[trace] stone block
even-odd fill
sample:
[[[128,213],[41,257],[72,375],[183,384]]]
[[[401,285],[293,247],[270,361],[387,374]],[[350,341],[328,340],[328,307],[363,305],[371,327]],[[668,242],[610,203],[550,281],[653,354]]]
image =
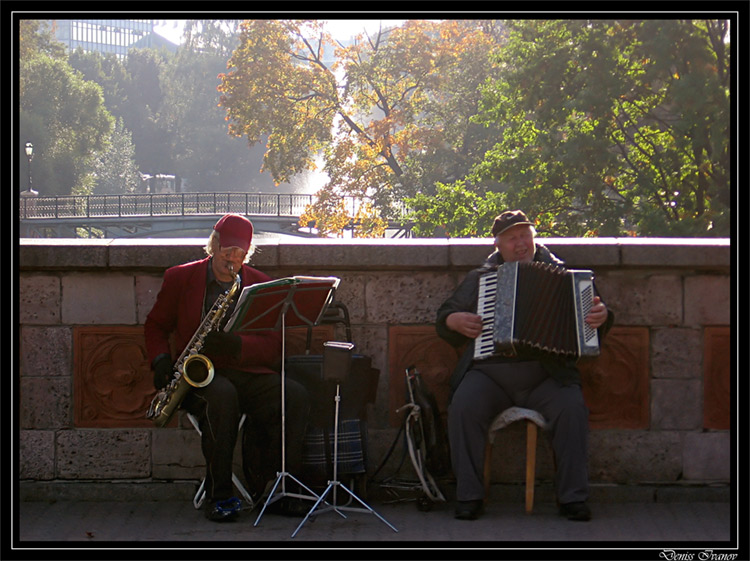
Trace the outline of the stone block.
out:
[[[719,429],[728,430],[731,425],[732,399],[731,395],[732,365],[731,327],[709,327],[705,329],[703,349],[704,381],[703,387],[704,411],[703,425],[705,429]]]
[[[652,380],[651,385],[652,398],[651,405],[651,430],[696,430],[701,428],[703,416],[702,403],[702,385],[700,380],[660,379],[662,380]]]
[[[248,264],[263,271],[267,269],[274,268],[279,266],[279,250],[280,242],[275,239],[263,239],[262,241],[254,240],[255,249]]]
[[[19,434],[19,446],[18,457],[19,479],[44,480],[51,480],[55,477],[54,469],[55,447],[54,443],[55,437],[54,431],[34,430],[21,430]]]
[[[102,268],[107,266],[109,241],[94,239],[78,239],[74,240],[66,239],[25,239],[20,252],[19,264],[21,269],[79,269]]]
[[[728,269],[730,261],[730,239],[659,238],[621,238],[617,240],[621,248],[622,266],[659,267],[684,267],[691,268]]]
[[[146,354],[143,327],[129,326],[103,326],[74,327],[74,342],[75,356],[73,381],[75,398],[74,417],[74,426],[107,428],[120,427],[151,427],[153,423],[144,417],[154,394],[153,378]]]
[[[331,264],[335,264],[337,269],[346,270],[360,270],[372,268],[381,268],[386,270],[430,268],[448,268],[448,245],[431,239],[415,239],[401,240],[396,244],[387,239],[374,239],[357,238],[344,241],[329,239],[302,239],[294,244],[284,244],[279,246],[279,267],[293,267],[298,270],[321,267],[330,268]]]
[[[591,269],[615,267],[620,264],[620,247],[615,238],[537,238],[537,240],[548,247],[552,252],[565,261],[568,268]]]
[[[475,268],[481,265],[494,250],[493,241],[491,237],[484,240],[470,239],[452,239],[448,240],[449,261],[451,268],[458,268],[468,270]]]
[[[60,431],[57,435],[57,474],[60,479],[120,479],[149,477],[151,473],[151,448],[149,430],[87,430],[76,430]]]
[[[450,392],[450,377],[458,361],[459,355],[456,349],[440,338],[432,325],[422,326],[392,326],[389,330],[389,409],[391,426],[398,426],[404,414],[397,414],[396,410],[407,402],[406,398],[407,394],[405,372],[408,367],[415,366],[425,384],[435,395],[440,412],[444,420],[447,420],[447,408]]]
[[[20,342],[20,376],[46,377],[51,376],[70,376],[71,372],[72,342],[72,330],[68,327],[48,327],[22,326]]]
[[[380,276],[377,282],[368,282],[365,290],[366,298],[367,323],[397,324],[434,322],[437,310],[444,300],[450,293],[454,286],[453,277],[449,274],[437,274],[418,273],[409,275],[395,274],[385,274]]]
[[[137,275],[135,279],[136,322],[140,325],[143,325],[147,317],[154,305],[162,284],[163,276],[157,276]]]
[[[644,327],[613,327],[601,343],[601,355],[593,359],[579,360],[578,367],[581,373],[584,398],[590,412],[589,421],[592,429],[647,429],[649,424],[649,336],[648,329]]]
[[[590,436],[589,455],[589,481],[629,484],[648,482],[673,482],[678,480],[682,472],[681,437],[678,432],[666,431],[647,432],[643,431],[593,431]]]
[[[205,473],[205,462],[201,450],[201,437],[191,426],[190,429],[155,429],[152,433],[152,477],[156,479],[201,479]]]
[[[62,280],[62,313],[63,323],[70,324],[120,324],[131,325],[136,323],[135,302],[135,281],[133,275],[119,274],[111,274],[101,275],[85,274],[66,274]]]
[[[678,275],[642,274],[636,271],[609,271],[601,293],[606,297],[607,306],[616,313],[616,325],[644,325],[649,326],[680,325],[683,319],[682,280]]]
[[[69,377],[27,377],[20,380],[20,396],[19,419],[21,429],[58,429],[70,427],[71,421],[72,398]]]
[[[683,463],[683,479],[690,481],[729,481],[731,476],[731,443],[729,431],[718,432],[687,433],[684,438],[682,459]]]
[[[115,269],[119,268],[130,269],[135,268],[159,271],[163,273],[169,267],[205,258],[207,254],[203,251],[211,231],[207,231],[205,238],[192,238],[162,239],[156,238],[139,240],[135,239],[117,239],[111,241],[108,255],[110,268]]]
[[[700,275],[685,278],[685,324],[689,326],[718,325],[729,325],[731,321],[731,311],[730,280],[728,276]]]
[[[368,282],[376,282],[372,278],[365,275],[341,271],[334,271],[322,276],[334,276],[339,277],[341,281],[335,293],[335,300],[345,305],[349,314],[350,322],[353,324],[361,323],[365,321],[367,313],[365,295],[366,286]]]
[[[62,296],[60,279],[56,276],[44,275],[21,274],[19,281],[19,324],[59,324],[61,320],[61,304]]]
[[[652,377],[657,378],[670,378],[699,379],[701,375],[702,349],[702,338],[699,330],[686,328],[654,328],[651,332],[651,357]]]

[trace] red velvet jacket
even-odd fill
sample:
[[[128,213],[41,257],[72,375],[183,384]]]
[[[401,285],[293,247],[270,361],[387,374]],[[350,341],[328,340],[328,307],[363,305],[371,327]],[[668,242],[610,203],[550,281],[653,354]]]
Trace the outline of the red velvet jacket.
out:
[[[183,351],[200,325],[206,287],[207,269],[211,260],[207,257],[201,260],[172,267],[165,272],[163,282],[155,303],[144,324],[145,340],[149,363],[162,353],[169,353],[174,361]],[[236,358],[218,358],[213,362],[216,368],[226,367],[244,371],[260,373],[273,373],[279,370],[281,357],[281,334],[279,330],[271,330],[240,335],[242,341],[240,357]],[[241,271],[242,287],[271,280],[269,276],[247,265],[243,265]],[[172,336],[174,347],[169,344]]]

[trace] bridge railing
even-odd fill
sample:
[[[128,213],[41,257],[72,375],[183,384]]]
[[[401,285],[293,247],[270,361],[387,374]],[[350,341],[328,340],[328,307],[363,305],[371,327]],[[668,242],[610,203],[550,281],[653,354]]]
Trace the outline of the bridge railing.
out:
[[[134,194],[34,197],[22,197],[20,201],[20,215],[22,219],[112,217],[126,217],[143,216],[154,217],[163,216],[238,213],[252,215],[293,217],[301,215],[307,206],[313,202],[314,195],[306,194],[228,193],[179,193],[177,194]]]

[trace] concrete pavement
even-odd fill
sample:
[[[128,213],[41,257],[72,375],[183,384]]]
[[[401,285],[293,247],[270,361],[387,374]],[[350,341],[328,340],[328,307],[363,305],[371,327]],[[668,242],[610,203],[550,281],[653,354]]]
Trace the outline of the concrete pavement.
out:
[[[428,557],[466,558],[466,551],[507,551],[493,558],[510,558],[507,552],[525,558],[531,551],[536,559],[566,559],[665,559],[673,552],[673,559],[717,559],[747,559],[738,551],[736,517],[728,500],[671,500],[662,502],[592,499],[590,503],[594,518],[589,522],[571,522],[559,516],[554,501],[538,500],[532,514],[526,515],[522,499],[509,501],[504,494],[492,493],[484,515],[477,521],[454,520],[454,502],[438,503],[429,512],[420,511],[413,500],[394,501],[382,496],[366,503],[397,531],[355,501],[349,505],[358,511],[342,510],[346,518],[331,510],[310,517],[300,528],[301,519],[265,513],[259,518],[260,508],[243,512],[237,522],[219,524],[205,520],[203,513],[184,500],[146,501],[56,500],[20,502],[13,532],[15,552],[33,551],[42,559],[45,553],[70,548],[83,552],[92,548],[117,548],[119,557],[132,548],[132,559],[145,559],[140,550],[165,547],[186,548],[187,557],[216,558],[211,552],[217,549],[276,551],[274,558],[284,551],[293,556],[295,548],[353,551],[347,558],[357,558],[365,550],[376,550],[367,555],[393,556],[387,550],[434,550]],[[339,505],[348,496],[339,491]],[[738,556],[732,557],[710,557],[719,553]]]

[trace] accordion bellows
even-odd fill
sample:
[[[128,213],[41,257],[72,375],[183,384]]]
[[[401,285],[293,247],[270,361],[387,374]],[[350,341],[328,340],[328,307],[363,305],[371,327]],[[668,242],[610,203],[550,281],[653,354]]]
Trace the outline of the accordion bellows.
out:
[[[515,356],[529,352],[563,358],[577,358],[587,356],[599,356],[599,343],[597,330],[590,327],[584,320],[591,308],[594,296],[593,272],[589,270],[574,270],[538,262],[511,262],[499,266],[497,270],[482,275],[479,281],[478,314],[483,318],[483,329],[475,344],[474,358],[479,360],[497,356]]]

